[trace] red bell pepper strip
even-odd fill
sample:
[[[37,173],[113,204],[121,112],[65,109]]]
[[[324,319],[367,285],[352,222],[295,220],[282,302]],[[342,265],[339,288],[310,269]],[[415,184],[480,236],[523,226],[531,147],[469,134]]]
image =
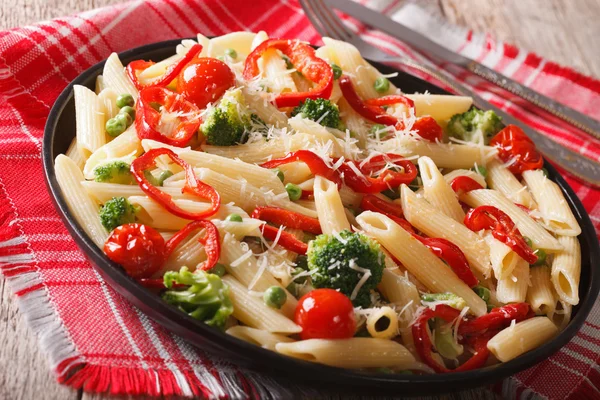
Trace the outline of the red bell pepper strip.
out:
[[[390,95],[377,98],[367,99],[364,103],[369,106],[376,106],[380,107],[388,105],[401,104],[405,105],[408,108],[414,108],[415,106],[413,100],[405,96],[401,95]]]
[[[450,185],[453,190],[459,195],[465,193],[472,191],[472,190],[483,189],[483,187],[478,182],[471,178],[466,176],[458,176],[451,181]]]
[[[403,218],[402,208],[395,204],[381,199],[371,194],[366,194],[361,201],[360,208],[365,211],[371,211],[380,213],[387,216],[411,234],[416,234],[416,233],[410,223]]]
[[[220,195],[211,186],[204,183],[197,179],[191,166],[176,155],[172,150],[165,148],[158,148],[150,150],[133,161],[130,168],[133,175],[143,192],[161,205],[171,213],[179,217],[190,220],[198,220],[212,215],[216,213],[220,206]],[[193,213],[184,210],[176,205],[171,196],[150,184],[144,174],[145,170],[155,167],[156,158],[162,155],[166,155],[176,164],[180,166],[185,172],[186,181],[181,193],[188,193],[210,201],[212,206],[204,211]]]
[[[539,169],[543,167],[543,159],[532,140],[524,133],[522,129],[514,125],[508,125],[491,139],[490,145],[497,147],[499,158],[506,162],[514,158],[517,159],[507,168],[514,174],[520,174],[525,171]]]
[[[419,136],[428,141],[433,142],[441,142],[443,135],[443,131],[441,127],[432,117],[428,116],[424,116],[417,119],[412,126],[412,130],[416,131]]]
[[[532,249],[528,246],[520,232],[509,216],[502,211],[495,207],[486,205],[480,206],[468,212],[464,220],[464,224],[473,231],[479,231],[483,229],[491,229],[493,237],[502,242],[509,247],[530,264],[534,264],[537,260],[537,256]]]
[[[276,207],[257,207],[252,213],[250,217],[273,223],[280,226],[284,226],[289,228],[298,229],[318,235],[322,233],[321,227],[318,219],[310,217],[291,211]]]
[[[279,238],[276,243],[286,249],[302,255],[306,255],[308,249],[308,245],[298,239],[293,235],[289,233],[284,231],[272,226],[265,224],[260,228],[265,239],[272,241],[276,240],[279,233]]]
[[[379,193],[388,189],[397,187],[403,184],[407,184],[413,181],[417,175],[418,171],[413,163],[396,154],[389,153],[378,155],[368,160],[368,162],[361,166],[362,162],[352,161],[348,161],[342,164],[338,169],[344,176],[344,180],[345,184],[357,193]],[[390,164],[404,168],[402,173],[386,168],[377,178],[373,178],[367,175],[378,172]],[[354,164],[355,168],[351,168],[349,164]],[[358,174],[356,170],[360,171],[363,174]]]
[[[179,244],[194,231],[200,229],[205,229],[205,233],[203,237],[199,238],[198,240],[204,247],[207,258],[200,268],[202,270],[207,271],[213,268],[218,262],[221,252],[219,232],[217,228],[212,222],[205,220],[197,220],[188,224],[167,241],[165,248],[165,260],[168,258]]]
[[[300,150],[290,153],[286,156],[281,158],[271,160],[260,165],[261,167],[270,169],[278,167],[278,166],[294,162],[304,162],[313,174],[321,176],[337,184],[338,187],[341,187],[341,179],[338,173],[331,168],[316,154],[308,150]]]
[[[165,88],[159,87],[150,87],[140,91],[138,100],[136,104],[136,112],[135,125],[139,139],[152,139],[176,147],[182,147],[186,146],[198,131],[201,122],[200,111],[195,105],[186,100],[184,96],[175,93]],[[157,129],[161,120],[161,113],[152,107],[153,103],[158,103],[169,112],[175,112],[180,113],[181,121],[170,136],[166,136]]]
[[[458,246],[448,240],[441,238],[424,238],[417,235],[412,235],[426,246],[438,257],[446,262],[457,276],[470,287],[476,286],[479,282],[471,270],[464,254]]]
[[[270,39],[263,42],[250,53],[246,59],[243,73],[244,79],[250,80],[260,73],[258,61],[264,52],[268,49],[274,48],[280,51],[288,57],[297,71],[301,73],[315,85],[307,92],[288,92],[279,94],[275,100],[276,107],[295,107],[307,99],[329,98],[333,88],[333,71],[330,65],[322,59],[316,56],[315,51],[311,46],[298,40],[276,39]]]
[[[452,307],[443,304],[439,304],[433,309],[429,308],[425,309],[417,318],[412,326],[412,330],[416,351],[424,362],[438,373],[445,373],[466,371],[481,368],[485,363],[489,355],[487,348],[487,340],[484,338],[476,343],[474,355],[468,360],[460,366],[455,369],[451,370],[442,365],[433,357],[432,352],[433,344],[430,336],[428,332],[428,321],[433,318],[440,318],[449,323],[453,322],[460,317],[460,312]]]
[[[479,317],[461,322],[458,328],[458,333],[461,335],[478,335],[487,330],[496,330],[504,328],[510,325],[513,319],[514,321],[519,322],[532,316],[529,304],[525,303],[515,303],[492,309],[489,313]]]
[[[363,102],[354,88],[351,79],[345,75],[339,79],[339,85],[344,97],[351,107],[359,114],[368,120],[379,124],[396,126],[399,122],[398,119],[391,115],[386,113],[383,109],[378,106],[373,105],[369,105]]]
[[[162,87],[166,86],[176,78],[181,71],[195,56],[201,52],[202,48],[201,44],[194,44],[188,51],[179,61],[169,66],[164,75],[146,84],[141,83],[138,78],[138,72],[142,71],[155,64],[153,61],[136,60],[129,63],[126,69],[128,76],[138,90],[148,87],[154,86],[158,86]]]

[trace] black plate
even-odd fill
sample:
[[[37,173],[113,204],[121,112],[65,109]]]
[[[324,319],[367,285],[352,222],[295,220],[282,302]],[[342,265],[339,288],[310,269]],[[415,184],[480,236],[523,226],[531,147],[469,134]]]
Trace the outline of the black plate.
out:
[[[600,252],[594,228],[583,206],[572,190],[552,166],[546,161],[545,166],[551,179],[560,186],[582,229],[580,237],[582,260],[581,282],[579,287],[580,303],[575,309],[572,321],[556,338],[536,349],[506,363],[474,371],[441,375],[393,375],[369,373],[325,366],[289,358],[250,344],[209,327],[189,317],[166,303],[132,279],[116,264],[110,261],[86,234],[69,210],[55,177],[54,160],[59,153],[65,153],[75,135],[75,114],[72,85],[79,84],[94,89],[96,76],[102,72],[103,62],[88,69],[67,86],[55,102],[46,124],[43,145],[43,160],[47,186],[57,210],[77,244],[94,266],[109,284],[153,319],[194,345],[211,352],[242,366],[303,382],[337,391],[367,392],[371,395],[378,394],[398,395],[439,393],[479,386],[497,381],[530,367],[547,358],[568,342],[579,330],[592,307],[600,289]],[[172,40],[140,47],[121,53],[120,57],[124,64],[136,59],[160,60],[172,55],[179,40]],[[437,94],[445,93],[441,88],[399,71],[398,76],[390,80],[407,93],[428,91]],[[383,73],[397,72],[384,65],[373,63]]]

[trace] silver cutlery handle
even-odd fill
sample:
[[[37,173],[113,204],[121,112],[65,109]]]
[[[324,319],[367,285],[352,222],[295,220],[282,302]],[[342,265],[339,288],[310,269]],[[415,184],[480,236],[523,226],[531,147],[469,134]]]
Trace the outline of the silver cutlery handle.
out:
[[[442,70],[439,71],[427,66],[417,63],[405,58],[394,58],[390,57],[380,61],[397,63],[428,74],[452,88],[457,92],[463,95],[472,97],[476,106],[482,109],[495,111],[502,119],[505,124],[513,124],[518,126],[535,142],[538,149],[547,158],[553,161],[562,168],[580,179],[589,183],[595,186],[600,186],[600,163],[571,150],[541,134],[497,107],[488,102],[475,93],[458,82],[453,76]]]
[[[473,61],[467,64],[466,68],[473,73],[518,96],[532,103],[550,113],[566,121],[598,139],[600,139],[600,121],[594,119],[561,104],[556,101],[537,92],[479,63]]]

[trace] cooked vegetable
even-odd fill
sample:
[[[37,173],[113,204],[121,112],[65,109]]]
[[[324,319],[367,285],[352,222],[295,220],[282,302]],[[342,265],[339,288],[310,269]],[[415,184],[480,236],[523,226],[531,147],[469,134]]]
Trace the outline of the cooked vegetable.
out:
[[[132,121],[135,119],[135,109],[131,106],[123,106],[119,111],[119,113],[127,114],[131,117]]]
[[[280,309],[285,303],[287,299],[287,295],[284,289],[278,286],[271,286],[264,292],[263,299],[266,305],[272,308]]]
[[[457,357],[463,354],[464,350],[463,346],[458,343],[455,336],[453,334],[453,323],[446,323],[442,318],[436,318],[434,324],[434,341],[437,352],[444,357],[448,359],[457,359]]]
[[[243,222],[243,218],[238,214],[232,213],[226,217],[226,221],[235,222]]]
[[[223,264],[217,263],[213,268],[208,271],[208,273],[216,275],[220,277],[224,276],[226,272],[225,266]]]
[[[122,108],[128,106],[132,107],[135,103],[135,101],[131,94],[125,93],[126,94],[122,94],[117,97],[116,102],[117,107]]]
[[[340,125],[340,119],[338,106],[327,99],[319,98],[315,100],[308,99],[292,110],[292,116],[299,115],[303,117],[314,121],[325,127],[338,128]]]
[[[134,206],[130,204],[126,198],[122,197],[114,197],[108,201],[100,208],[99,214],[102,224],[106,230],[110,232],[118,226],[135,222],[136,218],[135,216],[136,210]]]
[[[130,171],[130,165],[122,161],[117,161],[105,164],[104,164],[94,169],[95,181],[100,182],[120,184],[132,184],[135,182],[133,176]]]
[[[375,80],[374,84],[374,88],[378,93],[382,94],[388,91],[390,86],[390,83],[388,79],[384,77],[380,77]]]
[[[488,173],[487,168],[483,166],[479,166],[479,164],[477,167],[473,167],[472,170],[483,176],[485,178],[487,177]]]
[[[106,131],[109,136],[114,137],[118,136],[124,132],[130,124],[131,117],[126,113],[118,113],[115,117],[111,118],[106,122],[105,127]]]
[[[144,173],[145,178],[154,186],[163,186],[164,181],[168,178],[174,174],[171,171],[167,170],[161,171],[158,176],[153,175],[149,170],[145,170]]]
[[[201,270],[197,270],[193,273],[189,271],[187,267],[182,267],[179,272],[175,271],[170,271],[164,274],[164,284],[169,289],[160,296],[168,303],[176,306],[181,310],[193,318],[200,320],[208,325],[223,330],[227,319],[233,313],[233,306],[229,297],[229,288],[224,284],[219,276],[215,274],[207,273]],[[182,289],[172,287],[175,283],[188,286]]]
[[[421,297],[422,302],[427,305],[432,306],[430,305],[444,304],[456,309],[462,310],[467,305],[464,299],[450,292],[444,293],[435,293],[423,294]]]
[[[285,188],[288,194],[290,200],[295,201],[300,199],[302,195],[302,190],[299,186],[292,183],[285,184]]]
[[[246,106],[244,99],[240,90],[233,90],[225,93],[217,106],[211,109],[204,118],[204,120],[200,127],[200,131],[206,136],[206,142],[211,145],[224,146],[230,146],[245,142],[247,138],[245,134],[251,127],[251,115]]]
[[[333,73],[334,80],[336,80],[340,78],[342,76],[343,72],[341,68],[337,64],[333,63],[331,65]]]
[[[317,288],[329,288],[338,290],[350,298],[355,306],[369,307],[371,303],[371,292],[381,280],[384,267],[384,256],[377,242],[359,233],[355,233],[345,230],[336,235],[320,235],[314,240],[309,243],[308,252],[308,267],[311,272],[312,285]]]
[[[499,116],[493,111],[482,111],[472,107],[470,110],[463,113],[454,115],[450,120],[447,127],[447,131],[449,135],[458,139],[471,142],[489,144],[491,138],[499,132],[504,126]]]
[[[356,324],[352,302],[347,297],[333,289],[315,289],[302,297],[298,302],[295,313],[294,322],[302,327],[302,332],[299,334],[301,339],[305,340],[312,339],[344,339],[353,337],[356,329]]]
[[[225,50],[224,54],[229,57],[235,60],[237,57],[237,53],[235,49],[229,48]]]

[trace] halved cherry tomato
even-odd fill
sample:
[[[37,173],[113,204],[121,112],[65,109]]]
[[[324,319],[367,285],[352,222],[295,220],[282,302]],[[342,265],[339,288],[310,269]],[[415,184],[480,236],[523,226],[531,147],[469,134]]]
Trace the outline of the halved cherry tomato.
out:
[[[441,126],[433,118],[428,116],[424,116],[416,120],[412,126],[412,130],[415,130],[418,134],[418,135],[424,139],[432,142],[441,141],[443,133]]]
[[[543,167],[543,159],[532,140],[524,133],[522,129],[514,125],[508,125],[490,140],[490,145],[498,147],[498,155],[505,163],[514,158],[516,160],[507,168],[514,174],[520,174],[525,171],[539,169]]]
[[[356,322],[354,316],[354,311],[352,303],[348,297],[332,289],[316,289],[306,294],[299,301],[295,313],[295,321],[302,329],[300,336],[302,340],[313,339],[343,339],[353,337],[356,329]]]
[[[135,278],[147,278],[153,275],[161,266],[164,261],[165,243],[163,237],[154,229],[146,225],[135,223],[130,223],[118,227],[113,230],[106,242],[104,246],[104,252],[111,260],[121,265],[129,275]]]
[[[473,179],[469,177],[465,176],[458,176],[452,180],[450,184],[452,189],[459,195],[465,193],[469,192],[473,190],[483,189],[483,186]]]
[[[177,81],[177,91],[185,96],[187,100],[193,103],[200,108],[205,108],[208,103],[213,103],[223,95],[225,91],[234,85],[235,81],[235,75],[227,65],[221,61],[213,58],[195,58],[180,72]]]

